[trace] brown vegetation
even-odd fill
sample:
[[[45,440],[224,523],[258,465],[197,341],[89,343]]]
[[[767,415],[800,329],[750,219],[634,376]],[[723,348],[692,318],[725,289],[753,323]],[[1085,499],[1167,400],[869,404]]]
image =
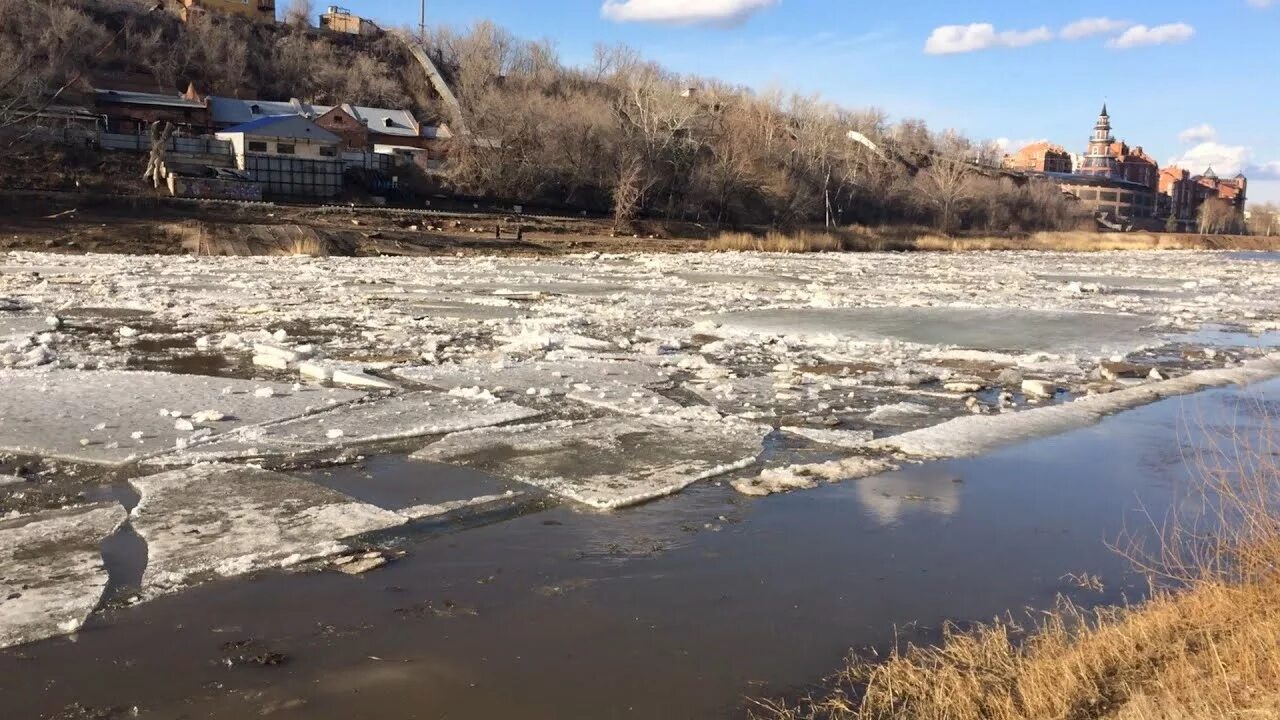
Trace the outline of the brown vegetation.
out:
[[[909,646],[892,651],[883,662],[852,658],[827,695],[798,703],[761,702],[757,716],[783,720],[1015,720],[1066,719],[1179,720],[1197,718],[1280,718],[1280,571],[1280,463],[1276,452],[1280,437],[1273,429],[1257,438],[1233,438],[1199,457],[1199,481],[1167,523],[1155,524],[1155,552],[1142,551],[1152,543],[1131,542],[1128,554],[1152,578],[1152,598],[1136,606],[1084,610],[1066,603],[1040,617],[1027,632],[1009,618],[971,630],[946,627],[941,644],[930,647]]]
[[[980,233],[953,237],[936,234],[932,229],[918,226],[899,225],[874,228],[851,226],[818,232],[806,231],[787,233],[773,231],[762,234],[726,232],[708,241],[703,249],[714,251],[797,252],[874,251],[1001,251],[1030,250],[1068,252],[1084,252],[1136,250],[1280,250],[1280,244],[1264,236],[1242,236],[1146,233],[1104,233],[1083,231],[1041,232],[1028,235],[984,235]]]

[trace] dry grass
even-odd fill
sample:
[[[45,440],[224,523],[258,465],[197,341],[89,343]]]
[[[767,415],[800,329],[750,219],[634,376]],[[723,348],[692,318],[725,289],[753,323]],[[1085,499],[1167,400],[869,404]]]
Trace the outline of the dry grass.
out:
[[[1247,585],[1207,584],[1181,593],[1163,592],[1140,606],[1085,612],[1068,605],[1045,615],[1040,625],[1028,633],[1009,620],[962,632],[950,627],[938,647],[909,647],[878,663],[853,659],[834,681],[837,688],[830,695],[791,706],[765,701],[755,716],[791,720],[825,718],[833,720],[1003,720],[1117,718],[1136,720],[1215,718],[1280,717],[1280,582]]]
[[[825,232],[802,231],[792,234],[770,232],[762,236],[749,233],[724,233],[707,242],[706,249],[714,251],[745,251],[794,253],[848,251],[940,251],[945,252],[1030,250],[1076,252],[1143,250],[1240,249],[1259,250],[1280,250],[1280,238],[1138,232],[1130,233],[1104,233],[1081,231],[1043,232],[1024,236],[945,236],[917,227],[886,227],[880,228],[849,227]]]
[[[775,232],[760,236],[744,233],[723,233],[708,242],[707,249],[714,251],[744,251],[789,253],[832,252],[846,249],[841,239],[833,234],[802,231],[791,235]]]
[[[1190,495],[1177,504],[1178,514],[1151,526],[1157,530],[1153,553],[1143,553],[1133,543],[1125,553],[1152,578],[1152,597],[1139,605],[1085,610],[1065,602],[1024,629],[1010,618],[973,629],[945,628],[942,642],[932,647],[905,646],[878,660],[854,658],[831,681],[827,694],[794,703],[759,701],[753,717],[777,720],[1041,720],[1187,720],[1203,718],[1280,718],[1280,470],[1280,425],[1255,437],[1230,436],[1191,458],[1198,475]]]

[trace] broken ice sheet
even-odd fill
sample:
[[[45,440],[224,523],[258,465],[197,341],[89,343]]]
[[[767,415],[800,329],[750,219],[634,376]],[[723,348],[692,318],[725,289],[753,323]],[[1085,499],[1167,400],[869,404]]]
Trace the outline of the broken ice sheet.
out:
[[[717,419],[704,413],[699,417],[667,418],[661,421],[644,418],[605,418],[576,422],[565,422],[482,430],[452,435],[412,455],[416,459],[471,466],[493,474],[534,485],[552,493],[600,509],[616,509],[674,493],[695,482],[749,466],[755,462],[769,428],[730,419]]]
[[[288,475],[238,465],[210,464],[130,480],[141,497],[132,514],[132,525],[148,545],[148,563],[143,576],[143,596],[152,597],[179,589],[207,577],[229,577],[267,568],[284,567],[347,550],[341,540],[405,523],[405,516],[357,501],[335,491]]]
[[[1139,332],[1153,321],[1152,317],[1135,315],[1033,310],[1017,308],[925,307],[882,307],[878,308],[814,308],[757,310],[729,313],[707,318],[723,325],[725,330],[741,333],[804,337],[833,336],[872,342],[888,338],[925,345],[947,345],[969,348],[1018,352],[1040,351],[1100,356],[1128,352],[1154,340],[1154,336],[1143,336]]]
[[[219,434],[235,428],[298,417],[364,396],[360,392],[309,387],[294,391],[289,385],[199,376],[146,372],[57,370],[45,373],[26,371],[0,371],[0,451],[40,456],[69,461],[116,466],[169,449],[192,436],[192,432],[175,428],[175,418],[212,410],[225,417],[195,429]],[[258,397],[257,391],[271,389],[270,397]]]
[[[669,378],[659,369],[643,363],[626,361],[575,360],[571,361],[532,361],[507,364],[483,362],[462,363],[435,367],[406,368],[394,371],[396,375],[407,380],[445,389],[478,387],[494,392],[500,389],[521,393],[544,390],[553,395],[564,395],[582,384],[591,387],[609,385],[651,386],[668,382]]]
[[[100,554],[99,544],[118,529],[127,517],[124,508],[115,504],[100,504],[45,512],[0,522],[0,648],[70,633],[79,629],[100,601],[109,579]]]
[[[539,412],[506,402],[457,396],[437,391],[421,391],[359,404],[344,405],[327,412],[269,426],[249,428],[209,443],[146,461],[152,465],[188,464],[196,462],[312,452],[348,446],[464,431],[525,420],[538,416]]]

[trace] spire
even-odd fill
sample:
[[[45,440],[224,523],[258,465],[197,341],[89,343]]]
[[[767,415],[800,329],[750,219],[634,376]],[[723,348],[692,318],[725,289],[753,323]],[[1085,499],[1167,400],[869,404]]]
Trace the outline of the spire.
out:
[[[1211,165],[1207,169],[1203,175],[1203,177],[1208,178],[1215,179],[1218,177]]]
[[[1109,117],[1109,115],[1106,103],[1104,101],[1100,115],[1100,117]]]

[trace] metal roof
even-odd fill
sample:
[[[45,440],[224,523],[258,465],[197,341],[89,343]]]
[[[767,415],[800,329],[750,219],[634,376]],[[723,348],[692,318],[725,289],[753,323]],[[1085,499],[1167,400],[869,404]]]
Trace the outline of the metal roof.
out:
[[[281,138],[307,139],[319,142],[338,143],[341,139],[336,135],[314,124],[311,120],[297,115],[288,114],[265,117],[222,130],[217,134],[240,134]]]
[[[192,100],[180,95],[167,95],[163,94],[103,89],[95,89],[95,101],[103,103],[163,106],[196,109],[204,109],[205,105],[201,102]]]
[[[213,119],[216,124],[237,124],[246,123],[264,116],[292,114],[311,119],[315,119],[333,110],[335,106],[315,105],[298,100],[284,101],[248,100],[215,96],[210,98]],[[410,111],[343,104],[342,109],[356,119],[364,122],[371,131],[379,134],[412,137],[422,136],[420,126]]]

